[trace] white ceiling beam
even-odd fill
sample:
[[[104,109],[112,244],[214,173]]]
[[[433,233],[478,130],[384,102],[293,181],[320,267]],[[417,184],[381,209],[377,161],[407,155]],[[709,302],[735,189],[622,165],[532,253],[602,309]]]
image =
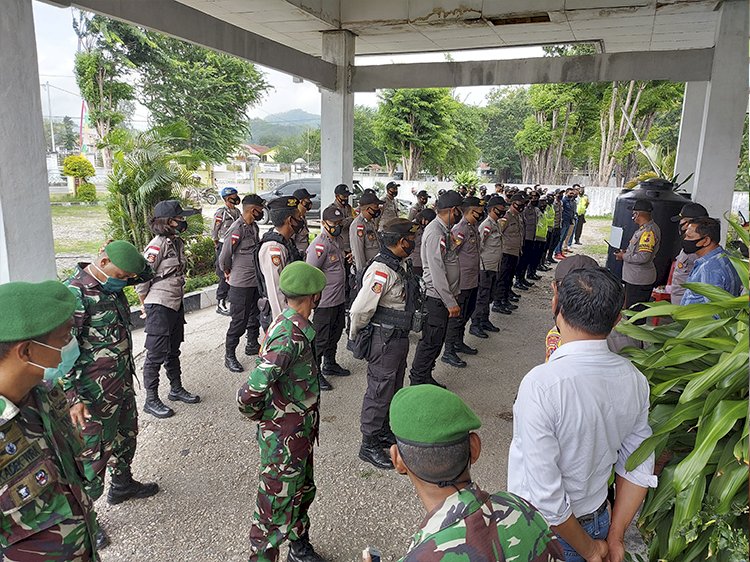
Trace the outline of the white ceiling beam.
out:
[[[336,67],[331,63],[228,23],[222,20],[173,0],[46,0],[51,3],[62,6],[72,6],[154,30],[221,52],[239,57],[309,81],[330,90],[336,89]]]
[[[450,87],[547,83],[573,83],[605,82],[619,80],[647,80],[702,81],[710,78],[713,59],[713,48],[676,51],[611,53],[587,56],[563,57],[546,57],[509,60],[353,66],[352,92],[364,92],[385,88]]]

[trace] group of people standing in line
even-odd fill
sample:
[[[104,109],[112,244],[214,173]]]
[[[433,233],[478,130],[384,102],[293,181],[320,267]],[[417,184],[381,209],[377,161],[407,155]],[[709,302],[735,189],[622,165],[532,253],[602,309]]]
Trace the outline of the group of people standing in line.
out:
[[[233,188],[221,192],[226,204],[213,217],[220,280],[218,311],[232,316],[225,338],[225,365],[232,373],[245,371],[236,354],[242,335],[246,335],[245,355],[258,357],[236,396],[240,413],[259,423],[260,483],[250,540],[251,560],[277,560],[281,543],[290,540],[288,561],[323,561],[310,544],[308,510],[316,494],[312,452],[319,432],[320,391],[333,389],[327,377],[351,375],[336,360],[338,344],[348,320],[348,347],[367,363],[367,385],[360,417],[362,460],[409,476],[428,513],[404,560],[438,560],[449,554],[484,553],[482,559],[493,560],[514,554],[517,560],[623,560],[622,536],[649,488],[656,485],[652,457],[631,472],[624,469],[627,458],[648,435],[648,386],[642,374],[608,348],[606,340],[628,298],[628,283],[641,289],[640,277],[622,284],[598,266],[567,259],[566,244],[576,190],[545,194],[533,189],[526,192],[496,186],[496,193],[479,197],[450,190],[440,193],[432,208],[429,194],[421,191],[407,218],[398,217],[398,184],[390,182],[382,201],[372,189],[362,193],[356,214],[349,203],[350,191],[343,183],[335,188],[335,202],[322,211],[321,232],[310,242],[306,216],[314,196],[305,190],[266,203],[254,193],[241,199]],[[106,467],[110,472],[109,504],[156,495],[159,485],[135,481],[131,470],[138,430],[133,379],[135,373],[128,305],[122,288],[134,284],[145,316],[144,412],[162,419],[175,414],[159,397],[159,373],[163,364],[169,383],[168,401],[196,404],[201,398],[183,387],[180,355],[185,319],[183,303],[186,262],[181,233],[187,229],[187,216],[201,212],[171,200],[156,204],[150,224],[154,237],[142,252],[126,241],[109,241],[92,263],[82,263],[66,282],[10,283],[0,286],[0,437],[3,510],[0,543],[5,560],[95,560],[109,539],[96,520],[91,503],[103,493]],[[432,377],[437,358],[457,369],[466,367],[465,358],[479,352],[464,342],[466,329],[480,339],[500,330],[490,321],[490,311],[510,315],[541,272],[561,260],[553,287],[552,308],[560,339],[548,362],[525,376],[514,407],[514,436],[509,455],[508,493],[489,495],[470,480],[469,468],[479,457],[478,418],[461,399]],[[697,254],[689,279],[717,281],[736,294],[713,224],[687,205],[678,219],[685,228],[684,254]],[[635,209],[634,218],[641,227],[621,259],[642,267],[640,254],[658,251],[658,234],[645,207]],[[421,332],[410,371],[411,387],[403,389],[411,332]],[[607,502],[607,482],[613,469],[617,475],[614,508]],[[257,222],[267,212],[273,228],[261,236]],[[615,400],[607,389],[620,388]]]

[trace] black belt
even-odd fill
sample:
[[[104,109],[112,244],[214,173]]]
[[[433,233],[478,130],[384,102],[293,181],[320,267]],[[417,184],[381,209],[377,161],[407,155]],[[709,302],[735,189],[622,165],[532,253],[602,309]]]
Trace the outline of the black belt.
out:
[[[601,506],[593,513],[582,516],[577,518],[579,524],[584,525],[589,523],[593,521],[595,517],[601,516],[607,509],[608,505],[608,501],[606,499]]]
[[[408,338],[410,330],[406,330],[400,329],[390,325],[377,323],[371,323],[374,329],[382,332],[384,331],[388,331],[392,332],[393,337],[398,338]]]

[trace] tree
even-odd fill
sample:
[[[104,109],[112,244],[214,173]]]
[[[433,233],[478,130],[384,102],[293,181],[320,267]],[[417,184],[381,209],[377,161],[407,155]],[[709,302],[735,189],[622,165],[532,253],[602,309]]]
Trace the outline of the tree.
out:
[[[63,163],[63,175],[69,176],[74,178],[74,196],[78,196],[78,187],[84,183],[87,183],[87,178],[95,176],[95,168],[85,156],[81,155],[71,155],[66,157]]]
[[[438,162],[445,158],[456,134],[456,130],[450,114],[454,101],[448,88],[425,88],[423,89],[388,89],[381,92],[376,127],[379,143],[383,146],[390,172],[395,161],[400,160],[404,170],[404,180],[415,180],[426,161]]]
[[[437,176],[440,181],[459,172],[474,172],[477,168],[480,155],[478,141],[484,131],[485,125],[481,118],[480,108],[465,104],[454,98],[449,109],[449,117],[456,132],[448,141],[448,147],[444,157],[436,161],[429,156],[426,160],[426,168]]]
[[[106,138],[114,128],[124,120],[122,104],[133,99],[135,94],[134,87],[127,81],[142,51],[146,36],[139,28],[100,16],[79,11],[74,12],[73,27],[79,39],[80,51],[75,55],[74,72],[79,89],[88,109],[88,117],[97,132],[100,142],[104,143],[101,149],[105,169],[111,169],[112,151],[106,144]]]
[[[61,147],[68,151],[72,151],[80,148],[79,145],[79,136],[78,132],[75,128],[73,121],[70,116],[65,116],[62,121],[60,134],[57,141]]]
[[[383,151],[380,147],[377,142],[375,130],[375,123],[377,116],[377,110],[370,107],[357,105],[354,109],[354,128],[353,151],[353,160],[355,168],[362,168],[372,164],[385,165],[385,156]]]
[[[292,163],[299,158],[303,158],[307,164],[320,164],[321,143],[320,129],[315,129],[307,129],[298,135],[288,138],[281,144],[275,158],[278,162]]]
[[[220,53],[154,32],[148,32],[148,56],[140,60],[138,67],[141,77],[139,81],[139,99],[149,110],[152,124],[170,130],[176,126],[188,132],[187,136],[172,137],[172,150],[190,150],[198,159],[208,163],[223,163],[245,140],[249,132],[248,108],[259,102],[269,87],[262,74],[253,64],[238,58]]]
[[[481,114],[485,127],[479,141],[483,161],[489,164],[495,171],[497,180],[505,182],[513,180],[521,181],[522,172],[520,155],[514,144],[514,138],[516,134],[523,126],[524,120],[533,112],[529,103],[529,93],[527,88],[515,88],[505,87],[493,89],[487,96],[487,105]]]

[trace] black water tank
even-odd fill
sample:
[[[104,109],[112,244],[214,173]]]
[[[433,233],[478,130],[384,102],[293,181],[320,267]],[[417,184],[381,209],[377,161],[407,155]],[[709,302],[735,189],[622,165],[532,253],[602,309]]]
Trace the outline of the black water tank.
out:
[[[671,222],[671,217],[677,215],[683,206],[691,200],[674,192],[672,183],[665,179],[653,178],[640,183],[636,188],[623,190],[616,200],[612,226],[624,229],[620,248],[625,249],[636,230],[637,226],[632,219],[633,206],[637,200],[649,200],[653,206],[652,218],[661,230],[661,239],[660,248],[655,258],[655,264],[657,271],[657,285],[662,285],[666,283],[673,260],[680,250],[680,240],[678,224]],[[615,259],[614,251],[611,247],[608,252],[607,267],[620,279],[622,274],[622,262]]]

